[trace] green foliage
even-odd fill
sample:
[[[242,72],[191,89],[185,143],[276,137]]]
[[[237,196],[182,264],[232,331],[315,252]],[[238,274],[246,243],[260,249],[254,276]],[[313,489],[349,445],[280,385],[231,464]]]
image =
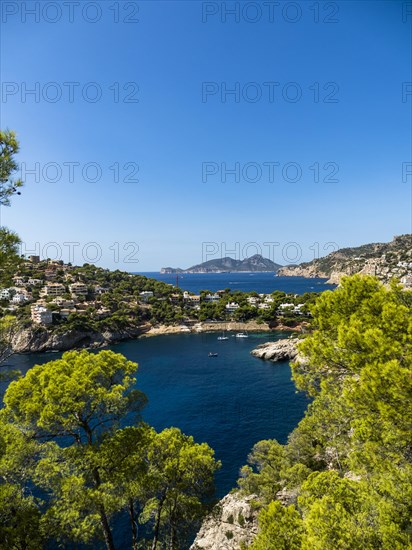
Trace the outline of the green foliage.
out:
[[[203,510],[201,497],[208,494],[212,494],[214,473],[220,467],[220,463],[214,459],[214,452],[206,443],[196,444],[191,436],[183,435],[178,428],[169,428],[156,435],[149,450],[148,459],[149,466],[146,484],[145,504],[141,516],[140,521],[144,523],[151,522],[155,541],[161,536],[167,541],[170,549],[178,549],[182,547],[184,536],[188,528],[193,527],[200,518]]]
[[[250,550],[300,550],[302,542],[303,528],[301,517],[293,505],[286,507],[282,506],[279,502],[273,500],[266,509],[262,510],[259,516],[259,520],[260,532],[254,542],[250,547]]]
[[[21,259],[19,255],[19,246],[21,241],[17,234],[4,227],[0,227],[0,286],[10,286],[12,282],[12,277],[16,272],[21,263]],[[0,205],[1,203],[1,186],[0,188]]]
[[[17,329],[17,325],[16,318],[10,315],[6,315],[0,319],[0,369],[2,363],[9,357],[11,356],[13,352],[12,350],[11,341]],[[18,374],[14,371],[10,372],[8,369],[7,373],[0,373],[0,381],[8,381]]]
[[[25,429],[46,437],[52,435],[70,437],[78,443],[84,442],[93,443],[96,435],[100,434],[105,427],[111,426],[124,416],[133,403],[142,404],[142,396],[130,390],[135,381],[134,374],[138,365],[111,351],[104,351],[94,354],[83,351],[71,351],[63,354],[62,358],[30,369],[24,377],[11,383],[4,396],[5,407],[3,413],[11,421]]]
[[[44,540],[41,532],[40,523],[40,512],[33,498],[29,496],[24,496],[19,486],[11,484],[0,484],[0,550],[39,550],[42,546]]]
[[[20,194],[19,189],[23,184],[20,179],[16,180],[13,179],[13,174],[18,171],[18,165],[15,159],[15,155],[19,152],[19,144],[13,131],[6,130],[4,131],[0,131],[0,205],[6,206],[10,206],[10,197],[15,194]]]
[[[242,527],[246,526],[245,525],[245,519],[242,513],[240,512],[239,511],[238,520],[238,524]]]
[[[139,412],[145,401],[145,395],[134,389],[136,365],[121,355],[108,351],[95,353],[81,352],[66,352],[61,359],[33,367],[25,376],[11,383],[5,393],[0,428],[0,539],[7,541],[7,550],[40,549],[47,541],[64,546],[74,543],[94,546],[102,538],[108,550],[115,550],[111,525],[116,514],[128,511],[131,528],[131,546],[134,550],[148,542],[139,537],[138,523],[145,523],[155,548],[157,544],[176,550],[186,541],[188,532],[204,513],[203,499],[212,493],[214,473],[221,464],[214,459],[214,452],[206,443],[198,444],[175,428],[169,428],[160,433],[142,422],[120,429],[118,424],[126,418],[130,422],[139,420]],[[44,502],[38,502],[29,495],[34,485],[46,495]]]
[[[354,276],[343,279],[341,287],[334,292],[328,291],[322,294],[311,309],[314,318],[313,325],[317,330],[300,344],[300,351],[309,359],[305,363],[293,366],[293,376],[298,388],[306,391],[313,396],[320,392],[320,383],[341,385],[348,375],[358,375],[367,363],[373,365],[377,363],[383,364],[395,359],[402,364],[410,364],[412,357],[412,351],[410,343],[412,330],[411,308],[404,304],[403,291],[395,286],[389,290],[373,277]]]
[[[354,276],[343,279],[341,287],[333,292],[325,292],[310,306],[315,330],[299,344],[301,359],[292,367],[293,377],[298,388],[307,392],[313,399],[304,418],[289,437],[287,445],[282,446],[275,442],[259,442],[249,460],[254,468],[247,466],[242,469],[239,484],[242,489],[258,495],[261,502],[268,506],[260,513],[260,533],[252,546],[253,550],[292,548],[307,550],[386,550],[412,548],[412,446],[411,442],[412,424],[412,294],[401,290],[394,282],[388,289],[373,277]],[[287,502],[296,502],[297,508],[282,505],[277,499],[281,493]]]
[[[256,444],[248,458],[248,462],[251,466],[244,466],[241,470],[241,477],[238,483],[243,492],[247,494],[259,494],[265,502],[269,502],[276,497],[276,493],[280,490],[281,470],[285,463],[284,447],[275,440],[262,440]]]

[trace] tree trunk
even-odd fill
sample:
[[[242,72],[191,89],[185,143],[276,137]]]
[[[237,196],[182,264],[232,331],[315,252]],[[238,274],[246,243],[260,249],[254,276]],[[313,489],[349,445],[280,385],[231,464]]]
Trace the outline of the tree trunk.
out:
[[[159,503],[159,507],[156,521],[154,533],[154,537],[151,550],[156,550],[159,536],[160,524],[162,507],[163,507],[164,498],[163,496]]]
[[[100,511],[101,524],[103,532],[107,550],[115,550],[115,548],[111,531],[108,520],[106,514],[103,504],[100,508],[99,513]]]
[[[132,535],[132,546],[133,550],[138,550],[137,541],[138,543],[138,528],[135,516],[134,508],[133,499],[129,499],[129,515],[131,523]]]
[[[170,515],[170,520],[169,541],[169,550],[173,550],[178,547],[177,546],[176,526],[175,523],[176,520],[175,515],[177,503],[176,499],[175,498],[174,502]]]
[[[110,527],[108,519],[106,513],[105,508],[102,503],[99,507],[100,521],[103,532],[105,542],[107,550],[115,550],[112,533]],[[95,487],[98,488],[100,487],[100,475],[97,468],[93,470],[93,475],[95,483]]]

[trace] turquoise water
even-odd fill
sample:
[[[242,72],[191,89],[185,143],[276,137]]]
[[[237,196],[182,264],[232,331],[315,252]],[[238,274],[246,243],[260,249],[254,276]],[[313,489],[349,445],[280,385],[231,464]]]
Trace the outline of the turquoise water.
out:
[[[327,279],[315,278],[291,277],[276,277],[273,272],[263,273],[224,273],[194,274],[183,274],[178,276],[178,283],[181,289],[193,292],[198,293],[202,290],[209,290],[214,292],[221,289],[230,288],[234,291],[241,291],[248,292],[255,291],[259,293],[270,293],[276,290],[292,293],[302,294],[306,292],[321,292],[325,290],[333,290],[337,285],[326,284]],[[176,285],[176,275],[172,274],[161,274],[158,272],[143,272],[139,274],[171,284]]]
[[[120,343],[111,347],[115,351],[138,363],[137,386],[148,396],[148,404],[143,413],[143,418],[158,430],[171,426],[177,426],[185,433],[193,435],[198,442],[206,442],[216,451],[216,457],[222,461],[222,467],[216,478],[217,496],[222,496],[235,486],[240,466],[245,464],[249,451],[258,440],[274,437],[283,443],[302,417],[307,404],[306,398],[301,394],[296,394],[291,378],[288,362],[270,363],[251,357],[250,350],[260,343],[286,336],[280,333],[262,333],[250,335],[248,339],[237,339],[229,335],[229,341],[218,341],[216,332],[204,334],[166,335]],[[59,358],[60,354],[45,353],[15,356],[9,361],[9,365],[18,366],[24,373],[30,366]],[[219,357],[209,358],[208,352],[217,352]]]

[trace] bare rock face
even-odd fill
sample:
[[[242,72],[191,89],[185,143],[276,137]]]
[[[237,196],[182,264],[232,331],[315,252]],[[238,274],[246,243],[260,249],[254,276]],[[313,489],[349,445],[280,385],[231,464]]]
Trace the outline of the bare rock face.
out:
[[[251,351],[251,355],[265,360],[269,360],[274,362],[278,361],[295,359],[298,354],[297,345],[300,339],[296,338],[289,338],[287,339],[283,339],[278,341],[261,344]]]
[[[88,347],[99,347],[107,345],[111,343],[139,336],[146,328],[140,327],[122,331],[85,332],[72,330],[62,333],[51,333],[45,329],[36,327],[22,330],[16,333],[11,341],[13,353],[29,353],[51,351],[64,351],[77,348]]]
[[[216,506],[212,512],[204,521],[190,550],[239,550],[241,543],[249,545],[256,536],[258,527],[257,524],[257,511],[251,506],[251,502],[257,498],[255,494],[246,497],[242,497],[237,493],[230,493],[223,498]]]

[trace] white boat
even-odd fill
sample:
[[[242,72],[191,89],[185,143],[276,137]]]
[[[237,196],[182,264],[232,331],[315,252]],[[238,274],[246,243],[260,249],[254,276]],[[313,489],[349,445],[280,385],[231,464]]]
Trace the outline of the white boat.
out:
[[[216,338],[218,339],[216,340],[220,340],[220,341],[224,340],[228,340],[229,338],[225,336],[220,336]]]
[[[247,334],[243,333],[237,333],[236,336],[236,338],[248,338],[249,336]]]

